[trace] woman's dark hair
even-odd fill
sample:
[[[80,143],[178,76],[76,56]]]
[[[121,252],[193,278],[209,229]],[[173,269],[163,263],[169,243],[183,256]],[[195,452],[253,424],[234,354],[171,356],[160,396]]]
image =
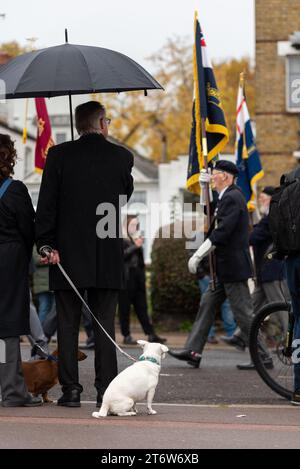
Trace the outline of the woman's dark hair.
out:
[[[15,150],[14,144],[9,135],[0,134],[0,181],[15,173],[13,169],[16,163],[17,155],[16,148]]]

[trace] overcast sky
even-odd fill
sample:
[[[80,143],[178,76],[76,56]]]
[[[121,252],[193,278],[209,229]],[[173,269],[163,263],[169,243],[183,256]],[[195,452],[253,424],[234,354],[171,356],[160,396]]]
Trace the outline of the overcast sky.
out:
[[[5,21],[0,18],[0,43],[15,39],[24,45],[27,37],[38,37],[37,48],[46,47],[64,42],[64,30],[67,26],[69,33],[69,42],[73,43],[100,46],[120,51],[147,67],[146,57],[161,48],[169,37],[176,35],[186,36],[193,42],[193,19],[195,7],[198,9],[200,22],[206,38],[210,56],[218,60],[233,57],[238,58],[244,56],[254,57],[255,38],[254,21],[254,0],[86,0],[50,0],[39,1],[35,0],[2,0],[0,4],[0,13],[6,13]]]

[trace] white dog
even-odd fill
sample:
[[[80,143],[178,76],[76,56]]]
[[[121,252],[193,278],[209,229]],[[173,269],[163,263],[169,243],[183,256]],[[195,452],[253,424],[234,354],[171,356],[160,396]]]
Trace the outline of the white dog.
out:
[[[137,340],[138,344],[143,348],[143,352],[138,361],[121,372],[109,385],[104,394],[101,408],[99,412],[93,412],[92,416],[96,418],[105,417],[109,414],[121,416],[132,416],[138,414],[135,406],[137,401],[142,401],[147,395],[147,402],[148,414],[157,414],[152,408],[152,403],[158,381],[161,368],[161,359],[165,357],[168,347],[158,343],[150,343],[144,340]]]

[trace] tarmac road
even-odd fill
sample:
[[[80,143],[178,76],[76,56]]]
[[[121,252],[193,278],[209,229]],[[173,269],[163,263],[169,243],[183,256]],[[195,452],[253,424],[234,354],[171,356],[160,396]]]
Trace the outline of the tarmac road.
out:
[[[153,406],[159,414],[152,416],[147,416],[145,404],[138,405],[139,414],[135,417],[109,417],[99,420],[91,418],[91,414],[95,409],[94,403],[96,395],[93,385],[93,352],[88,352],[88,358],[80,364],[80,380],[84,387],[82,395],[82,408],[74,409],[58,407],[54,404],[48,404],[38,408],[0,408],[0,448],[66,448],[133,449],[137,448],[152,449],[165,449],[180,448],[184,449],[217,448],[300,448],[300,408],[291,407],[289,403],[272,392],[261,380],[255,371],[238,371],[234,365],[242,361],[247,361],[247,354],[238,352],[227,347],[216,347],[206,351],[201,368],[195,370],[169,356],[164,360],[160,379]],[[120,370],[129,365],[126,358],[119,356],[119,366]],[[60,394],[60,390],[57,386],[50,391],[50,397],[56,399]],[[140,348],[126,348],[128,352],[134,356],[139,356]],[[24,357],[28,355],[29,349],[26,345],[22,347]]]

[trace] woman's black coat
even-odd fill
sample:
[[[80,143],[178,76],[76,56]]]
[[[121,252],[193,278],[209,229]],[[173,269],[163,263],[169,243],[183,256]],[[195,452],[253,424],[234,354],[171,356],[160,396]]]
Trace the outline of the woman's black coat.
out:
[[[13,337],[30,333],[29,324],[29,284],[28,280],[29,270],[29,263],[31,258],[34,236],[34,210],[26,186],[20,181],[13,181],[4,194],[0,201],[0,338]]]

